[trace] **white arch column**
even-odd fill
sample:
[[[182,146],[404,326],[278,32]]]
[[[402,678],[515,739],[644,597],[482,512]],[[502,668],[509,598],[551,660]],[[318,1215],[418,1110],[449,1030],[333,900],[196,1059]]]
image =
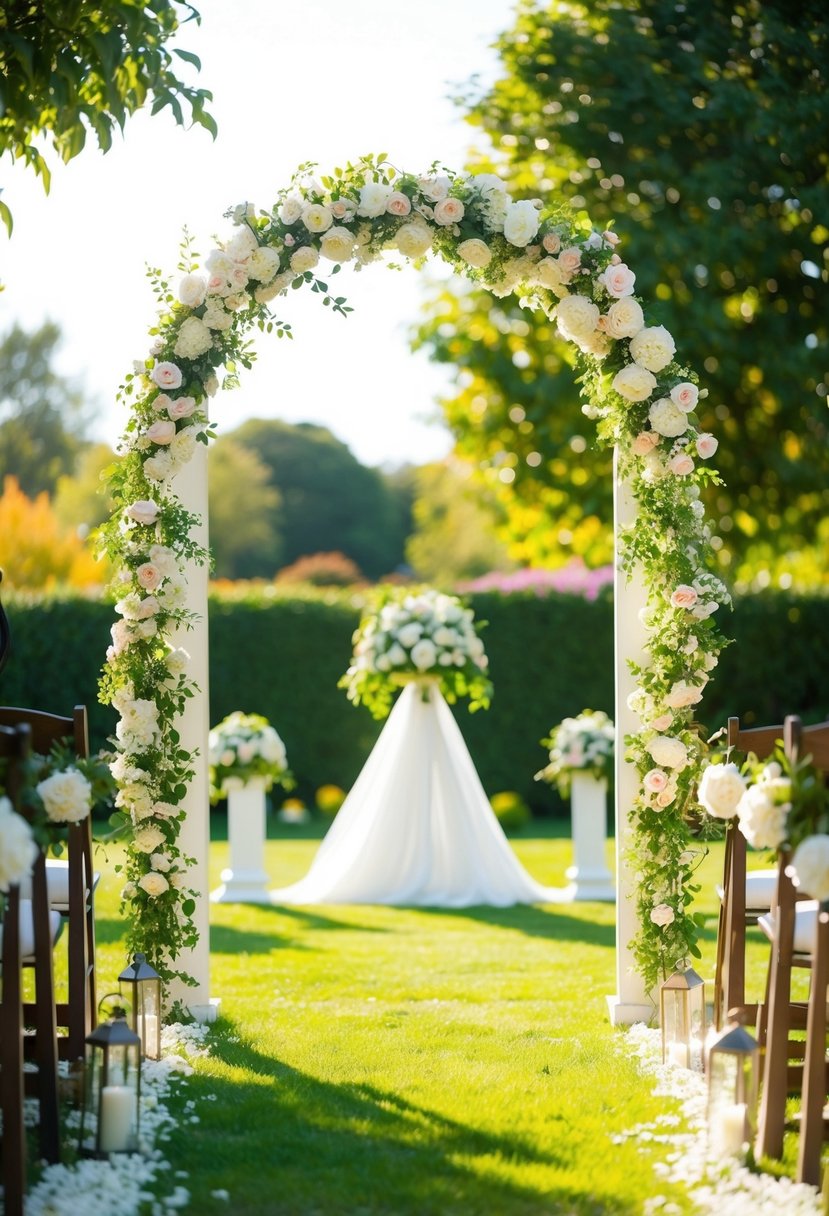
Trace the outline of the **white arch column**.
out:
[[[639,615],[646,602],[645,588],[640,575],[635,572],[629,580],[620,567],[621,533],[635,522],[636,503],[629,483],[620,477],[618,448],[613,462],[615,567],[614,586],[615,716],[616,739],[615,776],[616,891],[616,994],[607,997],[610,1020],[613,1025],[626,1025],[641,1021],[650,1022],[654,1012],[654,1004],[635,965],[630,945],[638,927],[635,903],[636,885],[633,873],[625,858],[630,838],[629,813],[639,790],[639,779],[635,766],[624,760],[624,738],[639,728],[638,716],[628,707],[627,700],[637,685],[628,668],[628,660],[641,662],[644,656],[645,630]]]
[[[188,873],[193,889],[198,893],[193,919],[200,938],[194,948],[182,952],[176,965],[196,979],[196,988],[175,981],[171,986],[171,998],[182,1002],[199,1022],[215,1021],[219,1001],[210,997],[209,888],[208,864],[209,860],[210,815],[208,766],[209,696],[208,596],[209,567],[189,562],[186,569],[187,591],[186,608],[197,615],[193,628],[179,630],[173,642],[189,651],[191,659],[188,671],[198,687],[177,724],[183,748],[198,753],[194,762],[195,773],[184,800],[185,817],[181,826],[179,845],[183,853],[193,858],[195,863]],[[207,446],[197,442],[195,454],[176,477],[175,490],[187,510],[200,517],[202,523],[190,533],[194,540],[206,549],[209,545],[208,526]]]

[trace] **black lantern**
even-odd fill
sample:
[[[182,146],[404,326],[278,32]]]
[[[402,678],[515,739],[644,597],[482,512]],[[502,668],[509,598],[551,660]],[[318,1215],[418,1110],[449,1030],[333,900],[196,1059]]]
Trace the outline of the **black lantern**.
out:
[[[707,1053],[707,1120],[709,1144],[714,1151],[723,1156],[737,1156],[742,1154],[745,1145],[752,1142],[758,1090],[759,1050],[757,1042],[743,1026],[733,1023],[709,1043]]]
[[[107,1156],[111,1153],[137,1151],[139,1146],[141,1041],[127,1023],[126,1009],[119,1005],[114,1005],[108,1020],[97,1027],[85,1040],[89,1047],[86,1086],[80,1126],[80,1153],[89,1156]],[[85,1138],[88,1130],[92,1135],[88,1143]]]
[[[660,988],[660,1021],[662,1036],[662,1062],[702,1071],[703,1065],[703,1045],[705,1034],[705,1005],[704,982],[691,967],[683,972],[677,972],[664,981]]]
[[[140,1037],[143,1057],[155,1060],[161,1059],[161,980],[158,974],[147,962],[144,953],[136,953],[131,964],[123,970],[118,979],[122,996],[126,995],[127,1007],[132,1010],[129,1020],[133,1031]],[[124,995],[125,985],[128,991]]]

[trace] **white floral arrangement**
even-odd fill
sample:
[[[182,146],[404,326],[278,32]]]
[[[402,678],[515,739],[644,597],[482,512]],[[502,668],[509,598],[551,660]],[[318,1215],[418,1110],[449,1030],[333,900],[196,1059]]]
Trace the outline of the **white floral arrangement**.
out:
[[[808,756],[792,762],[779,741],[772,759],[763,763],[750,753],[742,767],[728,759],[709,764],[702,773],[697,794],[699,805],[710,815],[723,821],[737,817],[739,829],[753,848],[794,851],[788,871],[795,885],[814,899],[829,900],[829,795],[822,772],[816,768]]]
[[[288,789],[293,783],[288,766],[285,745],[277,732],[263,716],[235,711],[209,732],[210,795],[215,799],[226,796],[233,789],[239,789],[253,779],[261,780],[266,791],[277,781]]]
[[[468,696],[470,711],[489,706],[492,688],[488,675],[488,658],[476,628],[473,611],[456,597],[428,588],[415,591],[385,590],[362,619],[353,637],[354,646],[352,662],[340,682],[352,703],[366,705],[376,718],[388,715],[395,692],[408,680],[435,681],[449,702]]]
[[[628,755],[642,782],[631,820],[640,930],[630,945],[647,988],[688,958],[698,933],[693,916],[683,915],[696,863],[689,842],[686,814],[706,751],[694,711],[724,643],[714,617],[730,600],[725,586],[709,572],[713,541],[699,489],[718,475],[703,464],[717,451],[717,437],[702,430],[696,407],[706,395],[695,372],[678,362],[675,340],[636,296],[636,273],[621,259],[618,234],[594,229],[587,218],[552,199],[514,198],[496,173],[457,173],[435,164],[425,173],[400,172],[382,157],[367,156],[326,177],[305,164],[266,209],[244,202],[227,213],[236,230],[201,260],[186,237],[177,287],[159,271],[150,271],[160,309],[149,350],[126,377],[120,396],[131,412],[109,488],[115,507],[111,521],[100,530],[101,547],[116,568],[117,609],[102,690],[119,712],[120,796],[124,816],[135,828],[151,815],[166,833],[168,852],[186,865],[177,843],[181,816],[176,812],[193,772],[193,756],[181,748],[175,722],[194,687],[186,654],[172,639],[191,619],[185,604],[186,564],[209,558],[190,536],[198,521],[183,508],[173,481],[197,448],[213,437],[206,406],[220,387],[232,387],[254,358],[246,336],[255,328],[286,337],[291,329],[269,306],[303,284],[342,316],[350,311],[344,296],[333,294],[328,280],[347,262],[359,269],[392,254],[418,265],[432,253],[499,298],[515,294],[523,305],[542,310],[576,349],[586,415],[597,422],[598,440],[618,452],[620,469],[636,501],[637,525],[620,535],[622,566],[641,573],[647,595],[645,658],[633,668],[638,686],[630,702],[640,726],[629,733]],[[145,903],[131,907],[129,949],[171,961],[196,936],[185,891],[164,910]],[[128,842],[127,873],[134,882],[147,872],[147,856]],[[669,933],[653,924],[653,903],[668,903],[678,912]],[[124,724],[122,706],[145,705],[144,730],[137,734]],[[654,798],[655,766],[667,780]]]
[[[562,797],[569,797],[572,775],[577,772],[587,773],[599,780],[607,780],[612,774],[615,743],[615,728],[613,722],[605,712],[586,709],[575,717],[567,717],[540,743],[549,749],[549,763],[535,775],[535,780],[543,780],[556,785]]]
[[[0,796],[0,892],[6,892],[10,886],[20,884],[30,873],[37,855],[38,848],[30,825],[24,817],[15,811],[10,800],[5,796]]]

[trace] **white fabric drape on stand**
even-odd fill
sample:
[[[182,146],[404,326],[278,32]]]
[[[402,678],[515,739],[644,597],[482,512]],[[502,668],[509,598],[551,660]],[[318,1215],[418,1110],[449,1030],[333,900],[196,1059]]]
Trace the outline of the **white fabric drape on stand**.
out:
[[[455,719],[434,681],[407,684],[395,705],[365,765],[319,849],[307,875],[292,886],[270,893],[275,904],[362,903],[448,907],[563,902],[564,891],[545,887],[533,880],[516,858],[492,810]]]

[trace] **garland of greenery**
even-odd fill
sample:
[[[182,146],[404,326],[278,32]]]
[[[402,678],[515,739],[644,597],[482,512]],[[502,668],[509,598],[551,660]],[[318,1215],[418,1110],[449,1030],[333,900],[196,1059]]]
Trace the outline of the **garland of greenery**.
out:
[[[344,297],[332,295],[327,280],[347,261],[360,268],[392,249],[418,266],[431,251],[498,297],[518,293],[522,304],[556,318],[561,333],[575,345],[581,369],[585,413],[597,420],[599,441],[615,446],[638,506],[637,524],[621,537],[623,568],[641,568],[647,590],[648,660],[634,670],[639,685],[633,703],[643,726],[626,743],[643,785],[631,813],[639,927],[632,949],[648,986],[696,953],[696,927],[687,910],[695,888],[685,817],[705,747],[692,714],[723,644],[711,615],[729,594],[706,567],[710,536],[699,498],[699,485],[717,476],[697,463],[715,452],[717,441],[697,428],[697,376],[676,362],[673,338],[661,325],[647,326],[632,272],[617,254],[615,233],[593,231],[586,215],[536,199],[512,200],[503,182],[494,174],[460,175],[434,165],[425,176],[398,172],[381,157],[370,156],[318,179],[311,164],[302,165],[269,212],[244,204],[227,213],[237,228],[231,239],[208,255],[203,268],[186,237],[176,292],[158,270],[150,272],[161,308],[149,356],[121,386],[131,414],[110,486],[116,506],[100,542],[116,567],[117,620],[102,683],[102,695],[118,709],[116,776],[120,822],[127,836],[125,900],[131,925],[129,949],[142,950],[167,977],[178,952],[195,941],[194,899],[177,841],[182,815],[180,806],[195,758],[181,748],[175,722],[194,687],[186,672],[186,654],[168,640],[188,619],[183,606],[186,562],[208,560],[189,535],[195,521],[176,498],[172,480],[199,443],[211,438],[206,403],[220,385],[231,388],[254,357],[247,340],[252,327],[290,337],[289,326],[275,319],[268,305],[287,291],[306,285],[337,313],[350,312]]]

